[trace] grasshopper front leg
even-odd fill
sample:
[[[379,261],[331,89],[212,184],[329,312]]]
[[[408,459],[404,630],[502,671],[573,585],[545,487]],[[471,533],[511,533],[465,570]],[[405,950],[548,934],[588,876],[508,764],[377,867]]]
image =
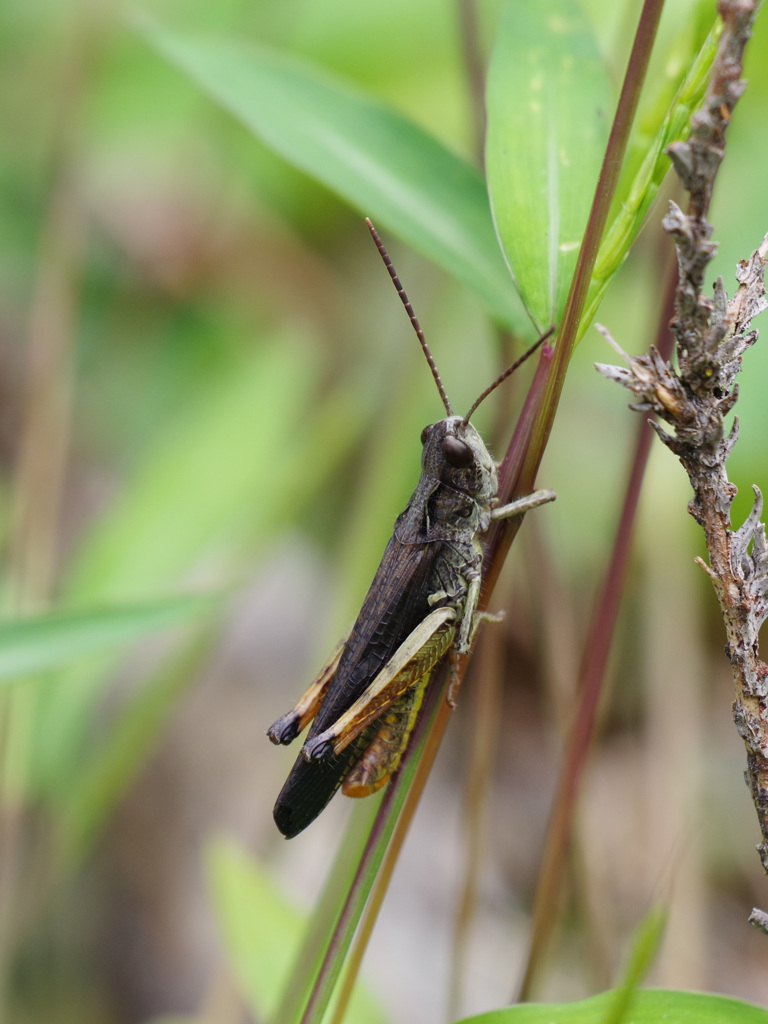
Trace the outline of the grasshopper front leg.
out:
[[[505,505],[499,506],[491,510],[491,517],[493,521],[506,518],[511,518],[525,513],[533,509],[556,499],[556,493],[551,490],[543,489],[533,492],[529,495],[519,498]]]
[[[476,612],[480,594],[481,582],[479,574],[469,579],[469,587],[462,624],[460,641],[457,645],[457,654],[466,654],[470,650],[475,633],[482,618],[491,618],[487,615],[479,616]],[[490,514],[492,521],[520,516],[531,510],[556,499],[556,495],[553,490],[541,489],[504,505],[492,508]]]
[[[478,627],[481,621],[495,618],[484,613],[479,615],[477,611],[481,587],[481,577],[479,571],[467,572],[468,588],[458,641],[451,653],[451,677],[447,697],[448,704],[454,708],[459,685],[459,658],[470,651]],[[555,500],[556,494],[553,490],[542,489],[502,506],[491,509],[490,515],[492,521],[519,516],[546,503]]]
[[[481,618],[477,613],[481,587],[480,570],[473,569],[465,574],[468,581],[468,588],[459,637],[455,649],[456,655],[460,656],[469,652]],[[519,516],[541,505],[555,500],[556,496],[555,491],[542,489],[507,504],[491,509],[490,516],[493,521]]]

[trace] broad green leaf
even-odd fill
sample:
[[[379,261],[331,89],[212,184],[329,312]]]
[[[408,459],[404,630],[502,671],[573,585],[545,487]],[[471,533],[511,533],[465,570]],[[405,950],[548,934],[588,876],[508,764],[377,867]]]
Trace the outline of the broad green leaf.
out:
[[[207,858],[208,877],[213,894],[219,926],[234,972],[255,1018],[261,1020],[272,1019],[284,986],[287,982],[305,925],[303,917],[291,907],[279,892],[274,882],[255,860],[248,857],[231,842],[220,840],[210,845]],[[385,1019],[376,1003],[364,990],[357,988],[344,1021],[356,1024],[378,1024]]]
[[[321,182],[379,225],[385,227],[476,292],[496,319],[518,332],[531,333],[495,238],[484,181],[479,172],[405,117],[325,71],[263,47],[233,40],[184,36],[153,25],[144,29],[149,42],[284,159]]]
[[[486,166],[492,211],[501,245],[527,310],[539,330],[560,321],[595,190],[608,134],[608,118],[613,106],[609,80],[590,29],[575,0],[540,0],[536,3],[514,0],[504,6],[490,64],[487,86],[488,129],[486,143]]]
[[[31,677],[66,666],[83,657],[125,645],[153,631],[187,621],[211,610],[214,604],[210,597],[183,597],[124,607],[106,608],[8,621],[0,624],[0,684]]]
[[[622,1019],[628,1024],[728,1024],[768,1024],[768,1010],[739,1000],[716,995],[668,990],[641,989],[636,992],[627,1015]],[[493,1011],[464,1019],[460,1024],[603,1024],[612,1008],[615,993],[607,992],[578,1002],[554,1004],[525,1004]]]

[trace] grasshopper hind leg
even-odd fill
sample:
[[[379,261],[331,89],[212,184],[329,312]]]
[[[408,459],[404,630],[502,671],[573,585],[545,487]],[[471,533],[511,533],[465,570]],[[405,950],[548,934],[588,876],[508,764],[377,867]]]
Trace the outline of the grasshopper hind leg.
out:
[[[305,829],[325,807],[339,788],[346,796],[365,797],[384,787],[398,766],[409,741],[431,672],[426,674],[419,683],[404,693],[381,718],[368,727],[344,750],[321,761],[309,762],[299,757],[276,801],[273,816],[278,829],[287,838],[292,838]]]
[[[411,735],[432,670],[430,669],[411,687],[378,719],[368,726],[339,753],[333,753],[322,760],[309,762],[302,756],[297,759],[278,797],[273,810],[273,817],[280,832],[287,838],[292,838],[301,832],[320,814],[340,787],[346,796],[365,797],[384,787],[398,767]]]
[[[355,702],[328,725],[321,712],[311,728],[301,754],[295,763],[278,797],[273,813],[278,829],[288,838],[298,835],[319,814],[342,784],[347,795],[364,796],[382,787],[394,771],[408,742],[425,687],[434,668],[449,648],[455,635],[455,610],[447,607],[433,610],[405,639]],[[270,728],[270,738],[277,742],[282,736],[284,725],[289,735],[302,717],[305,703],[308,711],[323,703],[318,698],[326,673],[322,673],[294,710]],[[337,670],[332,661],[326,669],[331,679]]]
[[[342,792],[349,797],[362,798],[379,790],[387,783],[398,767],[409,741],[431,672],[425,674],[418,684],[404,693],[381,718],[376,724],[375,734],[369,745],[347,776],[342,786]]]

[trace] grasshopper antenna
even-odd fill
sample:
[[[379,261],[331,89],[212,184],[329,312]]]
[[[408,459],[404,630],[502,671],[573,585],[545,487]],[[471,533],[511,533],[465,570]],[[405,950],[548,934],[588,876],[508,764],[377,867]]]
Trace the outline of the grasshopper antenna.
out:
[[[556,328],[553,325],[527,350],[510,366],[485,389],[472,405],[462,422],[464,426],[468,423],[472,415],[483,401],[505,380],[531,356],[554,332]]]
[[[448,416],[453,416],[453,411],[438,370],[423,333],[421,326],[384,246],[371,220],[366,217],[366,223],[403,304],[418,338],[434,379]]]

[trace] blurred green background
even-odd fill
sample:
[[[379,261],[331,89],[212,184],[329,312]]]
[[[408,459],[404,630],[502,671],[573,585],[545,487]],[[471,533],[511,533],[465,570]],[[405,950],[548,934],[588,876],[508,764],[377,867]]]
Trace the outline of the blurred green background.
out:
[[[0,8],[0,212],[0,498],[5,616],[158,602],[184,593],[217,595],[208,614],[1,690],[0,939],[5,1021],[124,1024],[175,1016],[222,1022],[249,1019],[221,937],[222,901],[206,851],[217,834],[234,839],[267,866],[271,886],[306,908],[321,883],[350,802],[338,799],[301,839],[284,844],[271,823],[271,806],[294,753],[270,747],[264,730],[303,690],[356,611],[418,472],[420,428],[442,414],[432,381],[359,213],[278,158],[148,47],[130,10],[89,0],[7,0]],[[743,779],[743,750],[730,721],[730,682],[714,595],[692,560],[702,542],[686,511],[687,483],[671,455],[656,446],[651,460],[601,733],[585,792],[565,919],[543,998],[576,998],[613,982],[632,930],[650,903],[667,902],[672,917],[653,983],[718,991],[768,1004],[766,940],[745,925],[752,904],[765,905],[766,882],[753,849],[759,835]],[[614,356],[592,330],[577,349],[539,483],[557,489],[558,501],[527,521],[494,600],[508,615],[494,642],[506,658],[489,826],[461,1010],[480,1011],[507,1001],[523,959],[532,893],[592,595],[606,566],[637,423],[624,394],[597,375],[592,364]],[[166,1],[144,8],[169,29],[263,41],[348,77],[470,159],[475,146],[457,6],[441,0],[363,4],[346,0]],[[480,652],[417,819],[365,965],[378,1015],[402,1022],[442,1019],[450,970],[450,932],[463,870],[466,755],[485,664]],[[768,100],[768,33],[759,18],[745,64],[750,87],[736,110],[712,214],[719,251],[712,269],[732,289],[734,265],[757,247],[768,227],[766,104]],[[505,361],[479,301],[392,238],[385,238],[457,408],[466,408]],[[630,353],[648,348],[658,320],[659,272],[670,246],[660,233],[661,201],[598,314]],[[744,518],[753,482],[764,488],[768,408],[760,389],[768,358],[762,342],[746,356],[738,411],[743,430],[728,471],[740,490],[733,518]],[[592,0],[584,5],[615,80],[620,81],[637,7]],[[517,380],[480,410],[476,424],[502,453],[525,381]],[[693,6],[674,0],[664,16],[665,39],[685,27]],[[478,4],[482,50],[488,51],[500,3]],[[252,926],[271,936],[282,910],[265,908]]]

